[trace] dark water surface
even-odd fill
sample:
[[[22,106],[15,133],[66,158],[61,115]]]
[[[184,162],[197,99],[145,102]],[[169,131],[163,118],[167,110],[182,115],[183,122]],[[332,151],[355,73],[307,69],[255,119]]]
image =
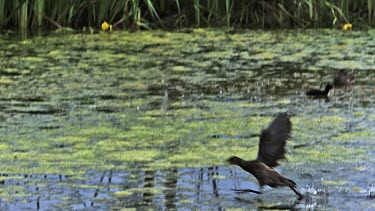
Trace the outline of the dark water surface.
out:
[[[118,32],[111,34],[51,36],[19,41],[0,36],[0,131],[0,210],[40,209],[87,210],[131,208],[140,209],[177,210],[271,209],[332,210],[375,210],[375,55],[375,31],[337,31],[333,30],[293,31],[241,31],[235,34],[227,34],[219,30],[199,30],[188,33],[155,31],[130,33]],[[287,159],[277,170],[297,183],[305,199],[298,202],[294,193],[288,188],[273,189],[265,188],[262,196],[250,193],[238,194],[230,189],[259,189],[255,178],[236,167],[229,166],[225,161],[232,154],[249,160],[256,157],[258,140],[256,136],[279,112],[289,112],[293,125],[292,139],[288,143]],[[331,90],[328,100],[313,100],[306,97],[305,91],[312,88],[321,88],[331,82],[339,70],[349,71],[356,77],[353,87]]]

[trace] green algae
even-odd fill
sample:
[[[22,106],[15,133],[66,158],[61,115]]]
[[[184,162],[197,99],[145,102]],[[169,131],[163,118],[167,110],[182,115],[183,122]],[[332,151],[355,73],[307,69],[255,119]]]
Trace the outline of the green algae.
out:
[[[162,193],[163,189],[164,188],[150,188],[146,187],[142,188],[131,188],[126,190],[113,192],[115,196],[120,198],[129,196],[130,195],[139,192],[144,193],[144,192],[155,195],[160,194]]]
[[[375,138],[375,133],[374,133],[370,131],[356,131],[358,132],[346,133],[342,133],[337,136],[338,137],[333,138],[333,141],[338,142],[343,142],[348,143],[353,142],[353,143],[357,142],[361,142],[364,143],[368,142],[373,143],[371,142],[373,138],[374,136]]]
[[[191,71],[191,69],[184,66],[173,66],[172,69],[173,71],[180,72],[187,72]]]
[[[268,117],[249,117],[233,116],[227,109],[219,114],[223,118],[219,121],[213,121],[209,118],[203,121],[195,122],[184,122],[184,113],[177,112],[173,118],[167,116],[161,123],[158,118],[152,116],[162,111],[147,113],[145,117],[139,119],[137,123],[147,122],[148,126],[142,125],[135,125],[123,131],[116,128],[103,126],[84,129],[73,129],[65,136],[54,138],[51,143],[19,140],[15,142],[17,148],[10,149],[8,144],[2,144],[3,151],[14,150],[20,151],[3,154],[2,158],[12,162],[16,158],[17,162],[31,162],[39,163],[46,173],[58,173],[62,170],[71,174],[84,171],[77,171],[79,166],[89,168],[93,163],[117,163],[122,162],[130,164],[136,162],[146,162],[147,169],[156,169],[172,167],[194,167],[218,165],[226,165],[225,159],[231,155],[235,155],[247,159],[255,159],[258,148],[258,138],[244,139],[229,138],[219,139],[209,137],[215,135],[225,135],[229,137],[244,136],[259,132],[268,125],[272,118]],[[328,144],[330,140],[324,140],[322,136],[320,140],[326,144],[293,150],[288,159],[293,163],[310,162],[343,162],[352,160],[353,156],[360,160],[366,156],[366,149]],[[346,119],[339,117],[324,117],[306,119],[292,118],[294,126],[293,137],[291,141],[292,146],[301,143],[314,143],[319,136],[312,138],[309,134],[311,130],[319,125],[318,131],[323,134],[335,128],[342,128]],[[347,140],[354,136],[359,139],[372,137],[372,133],[355,133],[350,136],[343,134],[332,139],[333,142]],[[204,113],[192,108],[188,114],[198,116],[202,118],[214,117],[214,114]],[[39,153],[36,148],[45,149],[45,153]],[[241,103],[236,106],[244,108],[249,107]],[[33,168],[31,172],[42,172]],[[62,163],[55,167],[57,161]]]
[[[334,180],[325,180],[321,182],[323,183],[321,184],[336,186],[340,185],[344,185],[348,183],[348,181],[342,180],[332,181]]]
[[[76,132],[78,134],[83,135],[81,136],[94,137],[107,137],[118,133],[119,131],[118,129],[109,127],[106,127],[106,125],[104,125],[100,127],[94,127],[86,129],[83,129]]]
[[[4,85],[9,84],[13,84],[11,83],[15,82],[7,77],[3,76],[0,78],[0,84],[6,84]]]
[[[356,148],[348,146],[340,146],[329,144],[325,144],[323,145],[315,145],[312,147],[295,149],[293,155],[288,158],[290,162],[295,163],[326,163],[347,162],[357,162],[362,161],[367,159],[367,147],[356,147]]]
[[[362,188],[360,187],[352,187],[351,190],[357,192],[363,191],[362,190]]]
[[[102,159],[104,159],[114,162],[112,161],[125,162],[139,162],[152,161],[161,154],[161,152],[156,150],[148,150],[144,149],[146,150],[125,150],[121,152],[113,152],[104,154]]]

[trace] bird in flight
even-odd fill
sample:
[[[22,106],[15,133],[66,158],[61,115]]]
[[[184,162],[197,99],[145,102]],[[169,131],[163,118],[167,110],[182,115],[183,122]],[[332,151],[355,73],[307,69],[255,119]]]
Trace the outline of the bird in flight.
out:
[[[299,201],[303,199],[303,195],[297,190],[297,186],[295,182],[291,180],[286,178],[273,168],[279,165],[277,161],[285,158],[285,149],[286,141],[290,138],[290,134],[292,129],[292,124],[289,117],[286,113],[278,115],[269,126],[269,127],[263,130],[260,136],[258,155],[256,159],[250,161],[246,161],[236,156],[230,157],[227,161],[233,165],[237,165],[254,176],[258,181],[261,187],[267,185],[273,188],[278,187],[287,186],[293,190],[298,196]],[[252,192],[261,194],[261,192],[249,189],[244,189],[242,190],[237,190],[235,191]]]

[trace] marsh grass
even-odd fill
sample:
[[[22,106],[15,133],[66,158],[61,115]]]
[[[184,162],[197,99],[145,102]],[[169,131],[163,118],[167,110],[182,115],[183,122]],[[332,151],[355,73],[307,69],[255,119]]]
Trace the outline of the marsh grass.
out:
[[[19,8],[20,6],[19,15],[19,29],[20,31],[24,31],[27,27],[28,21],[28,1],[26,0],[24,1],[19,1]]]
[[[1,29],[4,23],[5,18],[6,20],[5,9],[5,0],[0,0],[0,29]]]
[[[375,25],[375,0],[337,0],[333,1],[323,0],[317,1],[311,0],[289,1],[263,0],[209,0],[205,1],[197,0],[182,1],[178,0],[119,0],[97,1],[73,0],[56,0],[52,1],[38,0],[30,0],[10,1],[0,0],[0,29],[12,29],[17,28],[22,31],[32,28],[48,30],[65,27],[80,29],[87,27],[99,28],[103,21],[110,22],[117,29],[147,29],[155,27],[169,28],[182,27],[203,27],[216,26],[258,28],[290,28],[301,27],[305,28],[322,27],[334,27],[339,28],[344,24],[350,22],[356,26]]]

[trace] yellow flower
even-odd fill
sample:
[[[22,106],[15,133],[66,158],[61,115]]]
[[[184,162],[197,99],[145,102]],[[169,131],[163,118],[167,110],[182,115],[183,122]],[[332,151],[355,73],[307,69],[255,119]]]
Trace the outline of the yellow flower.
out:
[[[352,30],[352,24],[348,23],[346,24],[344,24],[342,28],[344,30]]]
[[[112,25],[107,23],[108,22],[104,21],[101,26],[102,30],[104,31],[108,31],[108,29],[111,33],[112,31]]]

